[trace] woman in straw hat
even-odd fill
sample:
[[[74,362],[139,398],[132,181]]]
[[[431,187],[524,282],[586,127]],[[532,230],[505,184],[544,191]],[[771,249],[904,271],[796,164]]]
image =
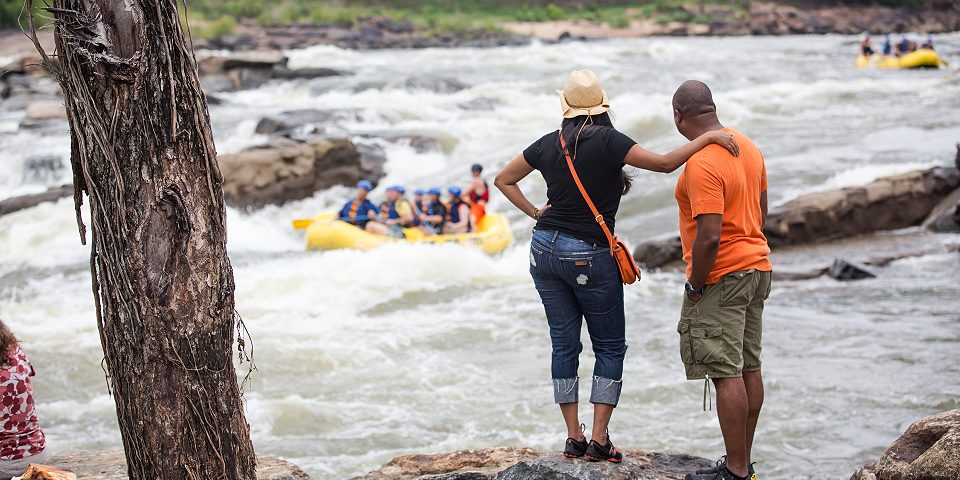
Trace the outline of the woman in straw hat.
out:
[[[619,462],[623,456],[608,437],[607,427],[613,411],[619,400],[625,350],[625,321],[622,283],[605,235],[578,189],[568,167],[561,141],[573,160],[577,174],[608,228],[613,231],[621,196],[629,192],[631,180],[622,169],[626,165],[658,172],[672,172],[681,166],[695,153],[711,143],[719,144],[737,155],[738,148],[731,135],[721,131],[710,132],[667,154],[661,155],[643,149],[627,136],[614,129],[608,113],[609,100],[596,75],[587,69],[571,72],[563,90],[558,91],[563,117],[560,131],[551,132],[536,141],[502,169],[494,183],[516,207],[537,221],[531,242],[530,271],[544,306],[552,343],[552,377],[555,403],[559,404],[568,432],[564,456]],[[578,415],[578,376],[581,323],[583,317],[586,321],[596,359],[590,401],[595,405],[591,442],[587,443]],[[536,169],[540,171],[547,184],[547,205],[538,209],[525,196],[516,184]]]

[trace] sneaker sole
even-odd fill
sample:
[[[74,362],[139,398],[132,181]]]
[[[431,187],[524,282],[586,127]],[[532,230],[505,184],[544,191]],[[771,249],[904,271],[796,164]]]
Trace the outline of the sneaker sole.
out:
[[[617,459],[612,457],[602,458],[594,457],[590,455],[585,455],[585,457],[589,460],[594,462],[603,461],[608,461],[612,463],[621,463],[623,459]]]
[[[582,455],[577,455],[573,454],[563,453],[563,456],[567,458],[580,458],[584,456]]]

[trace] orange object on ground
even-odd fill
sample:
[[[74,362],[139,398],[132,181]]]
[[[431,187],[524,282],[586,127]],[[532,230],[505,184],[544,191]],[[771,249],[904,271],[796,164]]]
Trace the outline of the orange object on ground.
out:
[[[72,472],[44,465],[34,464],[30,464],[26,472],[21,476],[21,480],[77,480],[77,475]]]
[[[714,284],[725,275],[736,271],[754,269],[765,271],[773,270],[768,258],[770,250],[762,230],[762,214],[760,204],[760,194],[768,189],[763,155],[750,138],[735,130],[724,127],[724,131],[732,134],[740,148],[740,157],[735,157],[720,145],[709,145],[690,158],[678,180],[675,193],[679,208],[679,226],[684,260],[687,264],[687,277],[691,274],[692,247],[697,231],[696,216],[703,214],[719,214],[723,216],[720,243],[716,261],[705,283]]]

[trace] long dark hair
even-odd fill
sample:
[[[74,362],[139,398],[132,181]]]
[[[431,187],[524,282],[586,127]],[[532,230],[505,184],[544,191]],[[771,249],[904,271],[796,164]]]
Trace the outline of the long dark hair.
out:
[[[5,367],[10,366],[11,362],[10,357],[11,350],[17,343],[17,338],[2,319],[0,319],[0,366]]]
[[[577,145],[579,141],[590,137],[605,127],[610,128],[614,128],[609,112],[593,115],[583,115],[571,118],[564,118],[561,127],[561,132],[572,156],[575,158],[576,154]],[[626,195],[632,187],[632,177],[625,171],[621,169],[622,191],[622,195]],[[562,147],[560,160],[564,162]]]

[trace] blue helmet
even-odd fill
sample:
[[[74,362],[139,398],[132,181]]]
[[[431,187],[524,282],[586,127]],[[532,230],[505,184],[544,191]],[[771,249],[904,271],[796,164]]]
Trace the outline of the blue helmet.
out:
[[[452,186],[448,188],[448,193],[454,196],[459,196],[462,194],[462,190],[460,187],[456,186]]]
[[[373,187],[372,183],[366,180],[361,180],[356,184],[356,188],[361,189],[363,189],[367,191],[372,191]]]
[[[405,190],[403,186],[399,185],[394,185],[387,188],[387,191],[395,191],[401,194],[401,195],[405,193]]]
[[[415,190],[414,194],[420,196],[424,194],[425,193],[424,189],[420,188],[419,188]]]
[[[442,190],[438,187],[431,187],[426,193],[439,196],[442,194]]]

